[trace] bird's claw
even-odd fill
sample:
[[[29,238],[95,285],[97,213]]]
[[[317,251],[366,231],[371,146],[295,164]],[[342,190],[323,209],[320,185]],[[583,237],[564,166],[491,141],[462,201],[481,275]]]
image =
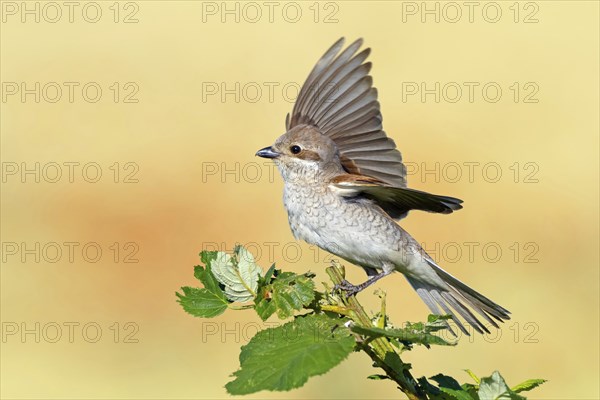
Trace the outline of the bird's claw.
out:
[[[352,284],[346,280],[343,280],[340,284],[336,284],[333,289],[334,292],[339,291],[341,291],[345,293],[347,298],[356,295],[361,289],[360,287]]]

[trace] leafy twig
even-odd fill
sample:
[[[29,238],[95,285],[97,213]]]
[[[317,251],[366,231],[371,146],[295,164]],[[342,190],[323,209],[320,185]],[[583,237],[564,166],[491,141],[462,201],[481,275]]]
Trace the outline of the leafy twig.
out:
[[[430,378],[436,385],[424,377],[415,379],[411,373],[411,365],[402,361],[399,354],[418,345],[454,345],[433,333],[446,328],[446,316],[430,315],[427,322],[407,323],[400,329],[390,324],[386,317],[385,293],[379,293],[382,300],[380,312],[375,316],[369,316],[354,295],[348,297],[345,292],[333,293],[328,284],[324,282],[325,292],[315,290],[314,273],[299,274],[279,271],[274,265],[265,273],[255,262],[251,254],[241,246],[237,246],[232,255],[221,252],[201,252],[200,257],[203,265],[194,267],[194,276],[203,284],[203,288],[183,287],[181,293],[176,293],[179,302],[185,311],[197,317],[213,318],[229,310],[254,309],[263,321],[275,316],[288,323],[260,331],[241,349],[239,370],[234,373],[235,378],[225,386],[230,394],[246,394],[266,390],[289,390],[304,385],[311,376],[323,374],[340,363],[354,351],[362,351],[370,357],[376,367],[381,368],[385,374],[373,375],[368,378],[392,380],[410,400],[426,399],[433,400],[474,400],[525,399],[520,393],[533,389],[546,381],[539,379],[531,379],[511,388],[496,370],[490,377],[477,377],[471,370],[466,370],[476,383],[459,384],[454,378],[440,374]],[[345,275],[343,266],[333,263],[326,271],[334,285],[341,285]]]
[[[399,386],[400,390],[407,395],[410,400],[426,398],[424,393],[420,391],[416,381],[409,371],[410,365],[403,363],[388,341],[384,338],[376,338],[369,344],[363,344],[360,348],[373,360],[375,364],[386,372],[390,379],[394,380]],[[370,319],[358,301],[355,296],[346,297],[342,295],[341,300],[345,307],[349,309],[351,318],[364,326],[371,327],[372,323]],[[344,271],[337,263],[332,263],[332,265],[325,270],[335,285],[339,285],[345,280]]]

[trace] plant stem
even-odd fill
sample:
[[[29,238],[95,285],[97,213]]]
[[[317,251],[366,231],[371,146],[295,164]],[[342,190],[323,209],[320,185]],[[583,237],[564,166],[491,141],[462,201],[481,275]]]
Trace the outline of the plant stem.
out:
[[[403,363],[399,356],[388,341],[384,338],[377,338],[368,343],[366,343],[360,347],[374,362],[378,366],[384,370],[389,378],[393,380],[399,385],[399,389],[411,400],[427,399],[427,395],[423,393],[418,384],[410,372],[410,364]],[[362,306],[354,296],[347,297],[341,296],[341,301],[344,307],[350,311],[350,317],[357,323],[368,328],[374,325]],[[325,270],[335,285],[340,285],[345,279],[343,269],[335,263],[331,263],[333,264]]]
[[[319,306],[319,309],[323,311],[330,311],[336,313],[340,315],[344,315],[349,316],[351,311],[347,308],[334,305],[323,305]]]

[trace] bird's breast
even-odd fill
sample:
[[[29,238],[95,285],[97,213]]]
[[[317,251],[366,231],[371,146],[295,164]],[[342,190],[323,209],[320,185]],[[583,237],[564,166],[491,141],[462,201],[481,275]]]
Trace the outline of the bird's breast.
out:
[[[389,258],[389,254],[401,250],[402,229],[380,209],[367,201],[349,201],[332,192],[326,187],[312,187],[308,185],[296,185],[286,184],[284,191],[284,203],[288,213],[288,218],[291,229],[295,237],[322,248],[345,259],[357,264],[378,267],[382,260]]]

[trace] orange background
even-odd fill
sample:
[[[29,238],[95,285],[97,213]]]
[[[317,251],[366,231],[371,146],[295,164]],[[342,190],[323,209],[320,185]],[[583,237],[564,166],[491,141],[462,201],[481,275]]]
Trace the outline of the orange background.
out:
[[[253,312],[230,312],[210,321],[185,315],[173,294],[180,286],[197,284],[192,275],[201,248],[231,250],[236,242],[250,244],[264,270],[275,260],[282,269],[318,272],[317,282],[324,281],[328,255],[293,240],[282,203],[282,183],[279,175],[253,154],[283,133],[285,115],[292,107],[293,88],[302,82],[320,55],[339,37],[363,37],[372,49],[373,74],[380,96],[386,132],[395,139],[408,164],[421,168],[409,176],[410,187],[465,199],[465,209],[449,216],[413,212],[401,225],[426,246],[443,267],[512,311],[513,318],[500,333],[463,339],[457,348],[417,349],[404,356],[419,377],[442,372],[467,382],[466,367],[483,376],[498,368],[510,384],[537,377],[549,379],[531,398],[598,398],[598,192],[598,48],[598,2],[550,1],[518,4],[518,23],[511,3],[500,2],[501,18],[495,23],[485,21],[481,2],[469,23],[467,7],[462,6],[462,18],[453,24],[454,11],[439,4],[440,22],[427,13],[421,23],[421,3],[351,1],[318,4],[298,2],[302,15],[298,22],[288,3],[278,3],[271,23],[261,2],[262,17],[254,23],[255,13],[243,3],[222,22],[221,3],[146,1],[120,5],[116,24],[112,2],[99,2],[103,15],[97,23],[85,22],[79,5],[70,24],[65,6],[61,21],[50,23],[55,11],[47,8],[38,23],[29,15],[24,22],[4,1],[1,31],[2,133],[2,242],[1,295],[2,305],[1,394],[3,398],[228,398],[223,386],[238,367],[239,348],[262,324]],[[325,376],[313,378],[302,388],[288,393],[258,393],[248,398],[398,398],[393,383],[366,380],[374,371],[365,355],[354,354]],[[428,311],[399,274],[377,284],[388,293],[388,308],[392,322],[424,320]],[[72,103],[64,96],[54,104],[50,85],[37,104],[33,95],[11,95],[9,82],[45,85],[50,82],[78,82]],[[442,93],[438,104],[432,95],[403,97],[412,81],[431,89],[454,81],[465,90],[461,99],[452,104],[453,92]],[[103,90],[100,100],[93,104],[82,98],[81,87],[95,81]],[[495,104],[484,99],[480,88],[491,81],[501,86],[502,96]],[[80,173],[85,163],[97,163],[103,175],[97,183],[88,183]],[[81,249],[87,243],[97,243],[103,252],[97,263],[83,257]],[[136,103],[123,103],[127,81],[137,85]],[[371,310],[378,309],[377,297],[367,290],[360,299]],[[41,178],[21,174],[20,167],[34,168],[39,161]],[[40,261],[22,251],[21,242],[30,250],[40,242]],[[62,165],[62,179],[52,184],[52,162]],[[232,93],[221,98],[221,82],[234,91],[239,81],[239,102]],[[361,282],[365,274],[348,266],[350,281]],[[493,184],[493,170],[482,170],[495,162],[503,175]],[[479,83],[470,103],[464,82]],[[63,243],[78,242],[72,263]],[[79,162],[72,184],[65,162]],[[431,169],[439,162],[440,172],[421,176],[422,166]],[[137,244],[136,263],[122,262]],[[453,182],[452,162],[460,165],[461,178]],[[63,255],[53,261],[53,242],[60,244]],[[466,163],[479,163],[470,182]],[[537,103],[523,102],[535,86]],[[135,183],[122,182],[136,165]],[[114,102],[112,83],[119,82],[119,98]],[[470,259],[466,242],[478,243]],[[121,22],[132,11],[138,23]],[[519,99],[514,100],[513,82],[519,82]],[[495,263],[493,249],[499,247],[503,252]],[[72,343],[66,326],[75,323]],[[532,12],[538,23],[522,22]],[[119,162],[117,184],[111,165]],[[39,332],[21,336],[21,328],[35,330]],[[220,92],[212,95],[205,91],[216,86]],[[103,336],[93,342],[98,326]],[[63,330],[55,341],[57,324]]]

